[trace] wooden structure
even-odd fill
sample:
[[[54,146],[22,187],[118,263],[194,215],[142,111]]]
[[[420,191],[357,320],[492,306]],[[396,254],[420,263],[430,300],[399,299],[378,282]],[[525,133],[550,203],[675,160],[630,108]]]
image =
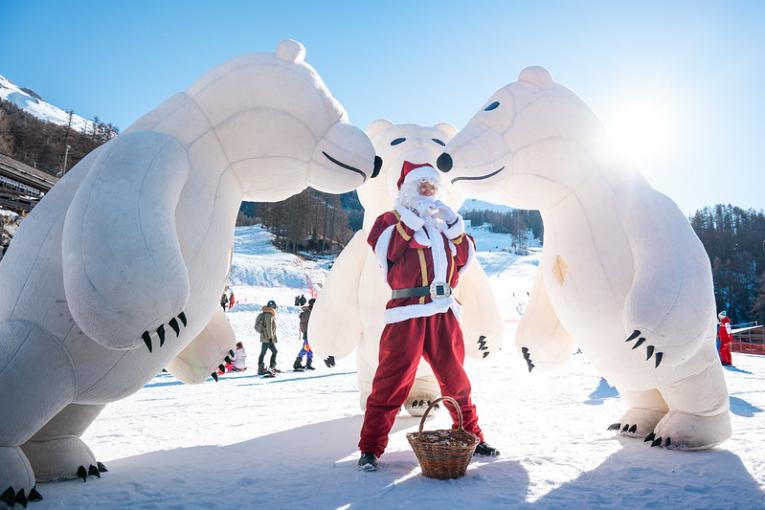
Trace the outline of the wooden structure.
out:
[[[756,325],[732,330],[733,339],[731,343],[731,351],[741,353],[758,354],[765,355],[765,326],[761,325]]]
[[[0,153],[0,206],[18,213],[30,211],[49,190],[58,182],[58,178],[54,176],[20,162],[6,155]]]

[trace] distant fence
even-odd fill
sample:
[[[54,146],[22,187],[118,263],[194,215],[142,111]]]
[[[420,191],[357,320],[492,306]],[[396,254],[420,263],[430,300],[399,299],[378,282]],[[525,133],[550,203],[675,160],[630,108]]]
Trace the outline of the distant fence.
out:
[[[734,352],[744,353],[765,355],[765,328],[762,324],[738,329],[734,329],[732,332],[733,339],[731,343],[731,351]]]

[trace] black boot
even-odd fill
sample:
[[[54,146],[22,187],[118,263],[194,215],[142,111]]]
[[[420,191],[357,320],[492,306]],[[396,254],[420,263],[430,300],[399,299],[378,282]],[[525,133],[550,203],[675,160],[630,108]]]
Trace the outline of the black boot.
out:
[[[297,357],[294,363],[293,364],[293,370],[298,371],[302,371],[304,368],[301,362],[302,361],[300,357]]]
[[[494,457],[498,457],[500,454],[499,450],[489,445],[485,441],[481,441],[477,446],[474,454],[477,455]]]
[[[264,375],[267,373],[268,373],[263,364],[259,364],[258,369],[258,375]]]
[[[312,366],[312,358],[307,358],[305,369],[310,370],[315,370],[315,367]]]
[[[358,462],[359,469],[366,471],[376,471],[379,463],[379,458],[370,452],[363,452]]]

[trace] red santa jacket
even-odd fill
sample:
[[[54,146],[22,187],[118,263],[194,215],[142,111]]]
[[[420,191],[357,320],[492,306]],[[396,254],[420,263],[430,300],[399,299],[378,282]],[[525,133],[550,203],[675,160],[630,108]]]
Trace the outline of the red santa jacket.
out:
[[[408,209],[397,207],[394,211],[386,212],[377,218],[368,236],[368,242],[372,248],[391,288],[400,289],[428,286],[435,282],[449,284],[453,289],[457,286],[460,274],[469,266],[475,255],[475,244],[473,238],[465,233],[463,220],[459,216],[457,222],[447,229],[444,224],[441,229],[432,221],[427,222]],[[460,305],[453,296],[433,298],[429,296],[390,299],[386,305],[385,324],[400,322],[415,317],[428,317],[451,309],[457,318],[461,317]]]

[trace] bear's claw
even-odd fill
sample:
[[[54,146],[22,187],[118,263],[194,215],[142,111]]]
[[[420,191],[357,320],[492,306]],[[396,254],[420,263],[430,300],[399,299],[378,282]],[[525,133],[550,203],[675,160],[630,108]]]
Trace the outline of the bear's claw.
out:
[[[531,372],[535,366],[533,362],[531,360],[529,350],[527,347],[522,347],[521,350],[524,358],[527,363],[528,371]]]
[[[86,483],[88,476],[96,476],[97,478],[101,478],[101,473],[108,471],[105,466],[101,463],[97,461],[97,465],[89,465],[88,468],[82,465],[78,467],[76,474],[80,478]],[[29,500],[32,500],[33,492],[37,492],[33,489],[30,493]],[[36,495],[42,499],[38,492]]]
[[[613,423],[606,429],[609,431],[614,430],[618,430],[621,428],[621,424],[619,423]]]
[[[16,493],[13,487],[9,486],[0,496],[0,500],[7,504],[6,505],[10,507],[14,506]]]
[[[654,356],[655,364],[655,368],[658,368],[663,358],[663,352],[655,351],[655,345],[646,345],[646,360],[650,360]],[[641,330],[634,330],[632,334],[624,341],[628,343],[638,338],[637,342],[632,346],[632,350],[636,349],[646,342],[646,338],[641,336]]]
[[[175,333],[177,338],[180,334],[180,327],[178,321],[179,318],[184,328],[187,324],[187,320],[184,312],[182,312],[169,320],[168,324]],[[141,337],[143,341],[150,353],[153,351],[153,346],[151,337],[151,333],[147,330],[142,333]],[[164,324],[161,324],[156,330],[157,337],[159,338],[159,344],[160,348],[164,346],[166,334]]]
[[[37,491],[36,486],[31,489],[29,494],[28,497],[28,501],[33,502],[37,502],[43,500],[43,496]]]
[[[486,337],[482,335],[478,338],[477,342],[479,346],[478,348],[480,352],[481,350],[482,352],[482,357],[484,358],[488,357],[490,353],[489,354],[488,348],[486,344]]]

